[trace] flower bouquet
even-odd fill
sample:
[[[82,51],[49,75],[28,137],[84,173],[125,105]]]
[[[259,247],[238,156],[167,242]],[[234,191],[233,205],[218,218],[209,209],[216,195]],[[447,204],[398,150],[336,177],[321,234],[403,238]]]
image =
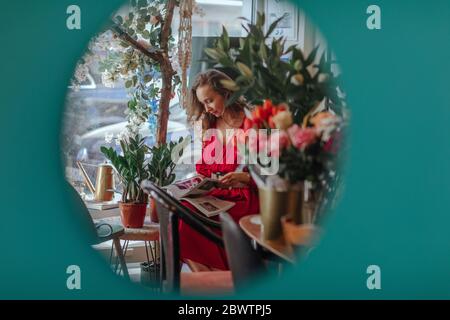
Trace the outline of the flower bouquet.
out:
[[[285,215],[296,224],[315,224],[317,210],[323,199],[323,195],[333,188],[337,176],[336,172],[339,160],[338,156],[342,137],[344,120],[330,110],[322,111],[312,111],[303,118],[301,123],[295,123],[287,104],[273,104],[271,100],[265,100],[263,104],[255,107],[252,112],[248,112],[244,123],[245,137],[249,137],[244,143],[247,158],[252,176],[259,188],[260,204],[263,224],[266,228],[264,235],[266,239],[275,239],[281,235],[281,218]],[[254,134],[248,133],[250,129]]]

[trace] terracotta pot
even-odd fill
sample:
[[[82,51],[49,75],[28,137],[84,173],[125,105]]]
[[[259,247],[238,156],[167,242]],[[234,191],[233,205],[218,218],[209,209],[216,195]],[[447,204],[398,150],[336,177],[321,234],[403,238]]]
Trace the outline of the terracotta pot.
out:
[[[123,226],[127,228],[141,228],[143,227],[146,214],[147,204],[145,203],[140,204],[128,203],[124,203],[120,202],[119,206],[120,206],[121,217]]]
[[[295,247],[300,246],[309,246],[318,231],[318,229],[315,225],[311,224],[297,224],[291,219],[287,217],[283,217],[282,220],[283,232],[285,240],[287,243]]]
[[[159,220],[157,212],[156,204],[156,200],[150,197],[149,199],[150,203],[150,213],[151,221],[155,223],[159,223]]]

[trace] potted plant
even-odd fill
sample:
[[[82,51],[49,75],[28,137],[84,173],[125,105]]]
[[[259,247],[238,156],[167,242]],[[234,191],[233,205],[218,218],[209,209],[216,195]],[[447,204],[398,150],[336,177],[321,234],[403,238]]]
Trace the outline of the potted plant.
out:
[[[173,142],[152,147],[145,146],[145,139],[138,134],[133,137],[125,138],[120,139],[120,145],[122,150],[122,154],[118,154],[116,150],[111,147],[101,147],[101,151],[111,162],[118,173],[123,186],[122,200],[120,205],[122,221],[124,226],[134,228],[139,228],[143,226],[148,202],[148,198],[141,187],[141,183],[145,180],[152,181],[161,187],[171,184],[175,179],[174,169],[178,158],[182,156],[185,144],[189,139],[180,138],[179,143]],[[153,222],[158,222],[155,207],[151,200],[151,218]]]
[[[117,171],[123,186],[122,198],[120,203],[120,207],[122,222],[125,227],[134,228],[140,228],[143,226],[146,213],[147,203],[147,196],[140,186],[143,181],[149,178],[149,173],[146,162],[146,155],[148,148],[145,144],[144,138],[137,134],[136,135],[120,140],[120,145],[122,150],[122,154],[118,154],[112,147],[101,147],[101,151],[111,162]]]
[[[171,142],[150,148],[151,158],[147,166],[147,169],[149,173],[149,179],[160,187],[163,187],[169,185],[174,181],[176,176],[173,172],[176,166],[176,162],[183,154],[184,147],[191,141],[189,139],[180,138],[178,142]],[[158,223],[159,221],[156,210],[155,203],[152,198],[150,198],[151,218],[152,222]]]

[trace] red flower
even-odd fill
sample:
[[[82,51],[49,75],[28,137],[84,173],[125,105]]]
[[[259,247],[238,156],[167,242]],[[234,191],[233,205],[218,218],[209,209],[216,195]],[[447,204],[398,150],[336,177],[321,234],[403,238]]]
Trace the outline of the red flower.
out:
[[[247,118],[244,121],[244,130],[246,131],[251,128],[253,127],[253,123],[252,120],[251,120]]]

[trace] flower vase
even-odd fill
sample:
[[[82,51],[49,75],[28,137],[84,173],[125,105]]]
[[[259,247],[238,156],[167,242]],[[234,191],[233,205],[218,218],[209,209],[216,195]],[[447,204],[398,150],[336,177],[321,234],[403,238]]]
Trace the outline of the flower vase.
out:
[[[262,227],[262,235],[264,240],[278,240],[283,238],[283,232],[281,218],[286,215],[291,216],[296,216],[296,212],[300,210],[301,206],[302,192],[298,190],[294,189],[287,191],[278,191],[274,189],[259,188],[259,194],[260,208]]]

